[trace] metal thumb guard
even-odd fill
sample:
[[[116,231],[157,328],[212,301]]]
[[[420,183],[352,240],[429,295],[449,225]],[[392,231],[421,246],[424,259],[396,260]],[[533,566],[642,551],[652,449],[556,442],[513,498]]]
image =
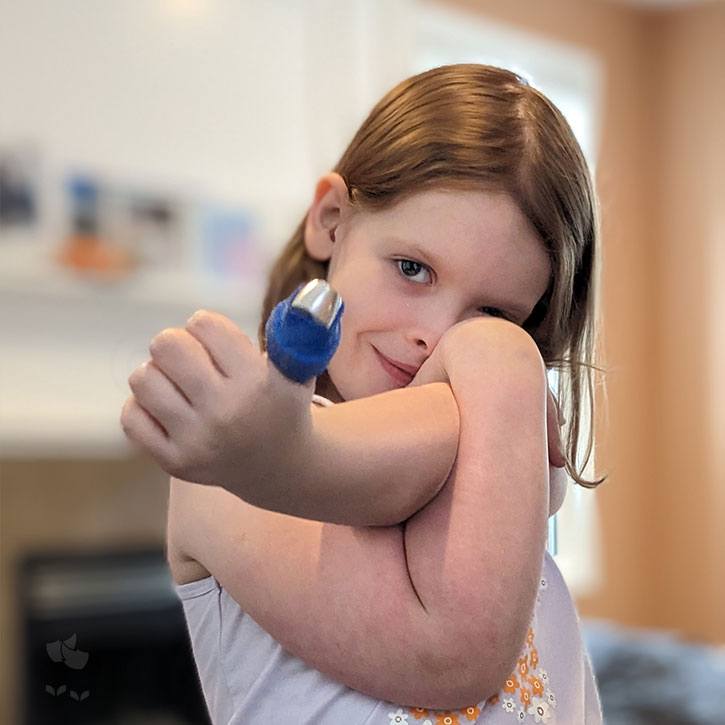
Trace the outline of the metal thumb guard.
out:
[[[339,344],[341,331],[341,319],[345,306],[338,293],[324,279],[314,279],[307,283],[299,285],[293,294],[275,306],[265,326],[268,356],[280,372],[289,379],[299,383],[303,383],[321,374],[327,367]]]

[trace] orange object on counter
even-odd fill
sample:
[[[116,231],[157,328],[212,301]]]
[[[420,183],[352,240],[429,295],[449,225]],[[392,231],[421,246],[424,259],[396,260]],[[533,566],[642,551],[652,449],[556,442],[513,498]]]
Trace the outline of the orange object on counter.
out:
[[[94,236],[75,235],[69,238],[57,254],[56,258],[62,265],[79,271],[106,278],[118,278],[123,277],[130,273],[137,265],[136,261],[128,251],[120,247],[114,246]]]
[[[138,265],[134,255],[126,249],[110,242],[97,232],[100,226],[98,203],[99,191],[97,182],[82,176],[73,176],[68,181],[68,189],[71,203],[72,229],[56,256],[57,261],[62,265],[89,276],[105,279],[118,279],[126,276]]]

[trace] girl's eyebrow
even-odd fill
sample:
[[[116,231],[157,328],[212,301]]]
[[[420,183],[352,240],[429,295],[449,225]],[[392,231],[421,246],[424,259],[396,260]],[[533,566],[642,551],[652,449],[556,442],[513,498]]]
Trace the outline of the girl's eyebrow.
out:
[[[438,257],[433,253],[420,246],[417,242],[399,237],[393,236],[386,239],[393,244],[401,244],[408,248],[414,254],[422,259],[422,261],[436,269],[444,269],[446,265],[443,259]],[[525,319],[531,314],[530,310],[516,302],[511,301],[500,303],[501,307]]]

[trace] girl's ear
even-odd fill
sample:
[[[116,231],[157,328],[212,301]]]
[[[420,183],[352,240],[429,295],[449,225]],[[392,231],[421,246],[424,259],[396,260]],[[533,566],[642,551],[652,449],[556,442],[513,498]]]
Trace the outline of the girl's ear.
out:
[[[348,188],[343,178],[335,172],[330,172],[321,177],[317,183],[313,202],[306,217],[304,233],[304,244],[309,255],[314,259],[321,261],[327,261],[331,257],[337,229],[341,222],[346,219],[351,208],[348,196]]]

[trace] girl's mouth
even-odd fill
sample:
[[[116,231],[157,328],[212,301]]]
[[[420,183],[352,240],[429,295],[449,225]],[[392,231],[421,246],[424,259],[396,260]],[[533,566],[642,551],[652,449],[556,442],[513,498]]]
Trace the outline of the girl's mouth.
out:
[[[406,386],[413,380],[414,376],[407,372],[397,367],[384,356],[375,348],[373,347],[380,363],[383,368],[394,381],[399,385]]]

